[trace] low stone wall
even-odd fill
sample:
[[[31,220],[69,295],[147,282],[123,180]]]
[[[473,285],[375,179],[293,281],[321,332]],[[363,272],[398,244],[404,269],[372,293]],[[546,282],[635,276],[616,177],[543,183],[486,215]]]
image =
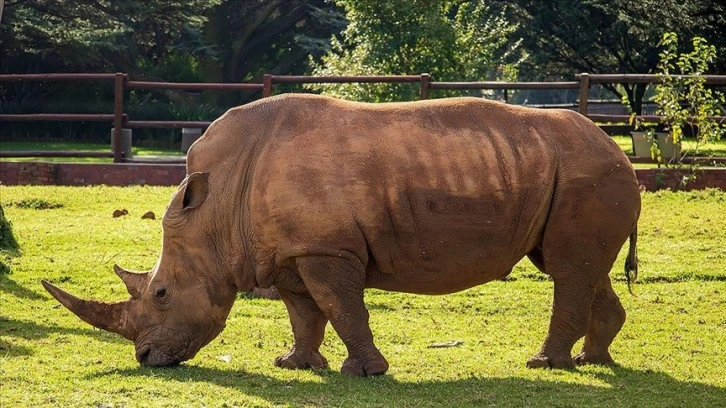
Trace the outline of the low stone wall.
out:
[[[683,189],[680,185],[681,175],[678,170],[670,169],[636,169],[636,173],[640,185],[647,191],[654,191],[666,188],[675,189]],[[700,170],[695,173],[695,180],[690,181],[686,186],[684,190],[699,190],[707,188],[719,188],[726,191],[726,168],[721,169],[706,169]]]
[[[184,178],[186,174],[186,168],[184,164],[138,164],[132,163],[110,164],[84,163],[13,162],[0,161],[0,182],[4,185],[98,185],[102,184],[115,186],[138,185],[178,185]]]
[[[184,164],[139,164],[133,163],[111,164],[79,163],[15,162],[0,161],[0,184],[7,185],[95,185],[102,184],[115,186],[138,185],[177,185],[185,178],[186,170]],[[635,169],[640,184],[645,190],[652,191],[662,188],[679,189],[677,171],[670,169]],[[719,188],[726,191],[726,168],[701,170],[696,173],[696,180],[688,184],[687,189]]]

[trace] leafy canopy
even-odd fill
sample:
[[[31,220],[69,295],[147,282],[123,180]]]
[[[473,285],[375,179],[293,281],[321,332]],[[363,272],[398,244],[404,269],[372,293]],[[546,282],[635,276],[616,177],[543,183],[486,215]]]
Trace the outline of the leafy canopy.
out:
[[[522,39],[522,46],[529,56],[520,69],[523,79],[533,80],[569,78],[580,72],[601,73],[651,73],[656,71],[660,59],[657,46],[665,32],[674,32],[684,38],[698,36],[708,39],[719,51],[713,65],[717,72],[726,69],[726,8],[723,1],[709,0],[589,0],[585,1],[559,0],[546,1],[528,0],[498,0],[493,2],[499,7],[506,7],[508,18],[519,23],[516,36]],[[632,109],[641,114],[642,102],[646,89],[646,84],[633,84],[620,87],[610,86],[605,87],[620,97],[625,95]]]
[[[452,80],[462,81],[494,78],[500,75],[501,66],[500,62],[517,51],[518,43],[509,40],[516,26],[507,22],[502,13],[493,13],[485,3],[459,0],[395,0],[386,2],[372,1],[337,0],[336,4],[344,8],[349,24],[339,37],[332,38],[332,49],[319,60],[312,62],[314,75],[373,75],[430,73],[434,79],[439,81]],[[382,101],[415,99],[419,93],[417,88],[404,85],[336,85],[314,86],[336,96],[355,100]]]
[[[191,53],[204,56],[212,51],[202,42],[201,28],[205,21],[204,12],[220,0],[197,0],[119,1],[101,0],[92,2],[77,0],[16,0],[6,1],[0,31],[0,47],[4,54],[2,71],[31,72],[38,70],[45,72],[73,70],[85,71],[111,69],[127,69],[134,65],[136,59],[146,59],[155,63],[171,53]],[[34,67],[42,58],[43,66]]]

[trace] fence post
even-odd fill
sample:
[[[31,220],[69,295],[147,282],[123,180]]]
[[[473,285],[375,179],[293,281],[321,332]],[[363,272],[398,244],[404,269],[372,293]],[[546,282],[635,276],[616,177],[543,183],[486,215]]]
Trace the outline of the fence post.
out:
[[[578,110],[581,115],[587,116],[588,110],[588,104],[590,81],[590,77],[588,73],[581,73],[579,76],[580,83],[579,104],[579,108]]]
[[[262,95],[263,97],[267,97],[271,96],[272,92],[272,75],[266,73],[263,77],[263,90]]]
[[[121,162],[123,157],[122,152],[122,137],[123,115],[123,104],[124,84],[125,74],[116,72],[115,77],[114,115],[114,144],[113,148],[114,156],[114,163],[117,163]]]
[[[429,88],[430,82],[430,74],[426,73],[422,74],[421,73],[420,86],[420,99],[423,100],[428,99]]]

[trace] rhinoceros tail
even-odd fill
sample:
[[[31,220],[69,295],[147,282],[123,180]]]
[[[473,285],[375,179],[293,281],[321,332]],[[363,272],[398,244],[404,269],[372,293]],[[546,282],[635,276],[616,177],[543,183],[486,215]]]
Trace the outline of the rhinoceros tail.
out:
[[[625,265],[624,270],[629,292],[633,295],[635,295],[632,288],[632,283],[637,280],[638,272],[637,242],[637,225],[630,234],[629,243],[629,250],[625,261]]]

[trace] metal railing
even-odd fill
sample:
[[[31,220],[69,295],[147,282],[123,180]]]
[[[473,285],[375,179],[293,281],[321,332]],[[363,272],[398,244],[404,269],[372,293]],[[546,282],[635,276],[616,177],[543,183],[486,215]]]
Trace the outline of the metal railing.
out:
[[[208,90],[231,90],[260,91],[262,97],[272,96],[276,84],[390,83],[418,83],[420,87],[420,99],[427,99],[431,90],[503,90],[504,100],[508,100],[508,90],[579,90],[578,111],[595,122],[628,123],[630,115],[588,114],[588,101],[591,86],[595,84],[633,84],[638,83],[653,84],[661,81],[657,75],[635,74],[593,74],[583,73],[576,76],[577,81],[555,82],[502,82],[496,81],[474,82],[434,82],[429,74],[378,76],[308,76],[264,75],[261,83],[183,83],[140,81],[130,80],[127,74],[50,73],[46,74],[0,74],[0,82],[39,81],[112,82],[114,87],[114,112],[94,114],[56,114],[52,113],[0,114],[0,122],[21,121],[92,121],[113,123],[113,141],[112,152],[46,151],[28,151],[0,152],[0,157],[113,157],[115,163],[127,160],[122,151],[122,128],[205,128],[212,122],[206,121],[184,121],[170,120],[164,121],[132,120],[123,112],[124,94],[127,90],[152,89],[199,91]],[[726,75],[706,75],[706,85],[726,85]],[[645,121],[658,122],[661,118],[651,115],[640,116]]]

